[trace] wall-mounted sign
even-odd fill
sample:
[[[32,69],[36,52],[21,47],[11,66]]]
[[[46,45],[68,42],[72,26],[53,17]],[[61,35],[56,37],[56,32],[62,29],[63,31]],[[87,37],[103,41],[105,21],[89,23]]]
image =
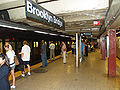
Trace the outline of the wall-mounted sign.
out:
[[[44,8],[37,4],[32,1],[28,0],[25,0],[25,5],[26,17],[29,19],[31,19],[41,23],[44,24],[54,27],[60,29],[64,30],[65,29],[65,25],[64,20],[61,19],[50,12]]]
[[[89,32],[85,33],[81,33],[81,36],[91,36],[92,34],[92,32]]]
[[[93,21],[94,26],[99,26],[99,21]]]

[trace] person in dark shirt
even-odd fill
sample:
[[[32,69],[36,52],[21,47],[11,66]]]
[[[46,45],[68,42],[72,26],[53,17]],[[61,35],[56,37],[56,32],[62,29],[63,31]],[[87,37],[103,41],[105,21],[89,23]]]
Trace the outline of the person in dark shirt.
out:
[[[43,67],[47,66],[47,60],[46,49],[46,45],[43,39],[42,41],[42,45],[41,50],[42,48],[41,53],[42,66]]]
[[[8,79],[9,71],[9,67],[8,67],[6,63],[5,65],[5,58],[4,60],[1,54],[0,55],[0,90],[10,90],[10,87]]]
[[[85,42],[85,56],[88,56],[88,48],[87,39]]]

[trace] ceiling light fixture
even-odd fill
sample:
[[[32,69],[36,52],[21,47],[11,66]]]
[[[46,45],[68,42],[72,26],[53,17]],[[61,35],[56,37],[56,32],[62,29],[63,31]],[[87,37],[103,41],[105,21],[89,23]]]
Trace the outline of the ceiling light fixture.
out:
[[[49,34],[46,32],[38,31],[34,31],[34,32],[44,34]]]
[[[58,34],[49,33],[49,35],[57,36]]]
[[[64,36],[68,38],[70,37],[68,36]]]
[[[14,29],[22,30],[26,30],[28,29],[16,27],[7,25],[0,24],[1,27],[11,28]]]
[[[65,35],[60,35],[61,37],[65,37]]]

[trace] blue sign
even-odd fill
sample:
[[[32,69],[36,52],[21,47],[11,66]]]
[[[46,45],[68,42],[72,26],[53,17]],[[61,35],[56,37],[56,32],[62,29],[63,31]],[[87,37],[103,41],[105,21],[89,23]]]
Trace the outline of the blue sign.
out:
[[[81,33],[81,36],[88,36],[92,35],[92,32],[89,32],[85,33]]]

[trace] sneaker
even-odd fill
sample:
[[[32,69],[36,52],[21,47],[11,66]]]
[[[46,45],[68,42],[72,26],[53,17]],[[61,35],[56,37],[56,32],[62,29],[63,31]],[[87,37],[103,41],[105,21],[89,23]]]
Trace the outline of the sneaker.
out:
[[[29,71],[27,75],[31,76],[29,75],[31,75]]]
[[[22,74],[22,77],[25,77],[25,74]]]
[[[15,88],[14,84],[13,86],[12,84],[11,88]]]

